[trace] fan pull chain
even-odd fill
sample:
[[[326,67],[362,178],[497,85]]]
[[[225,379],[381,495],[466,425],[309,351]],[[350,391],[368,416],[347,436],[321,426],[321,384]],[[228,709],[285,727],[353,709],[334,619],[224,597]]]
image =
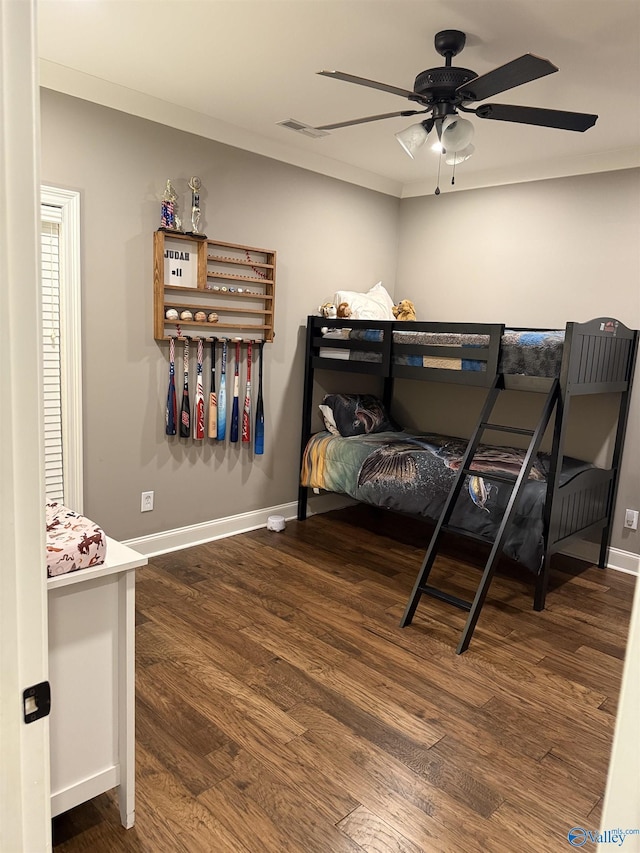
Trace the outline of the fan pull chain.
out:
[[[441,167],[442,151],[440,151],[438,164],[437,185],[435,191],[435,195],[439,195],[440,193],[440,189],[439,185],[440,181],[440,171]]]
[[[457,154],[455,158],[455,160],[454,158],[452,173],[451,185],[454,186],[455,184],[455,170],[457,159]]]

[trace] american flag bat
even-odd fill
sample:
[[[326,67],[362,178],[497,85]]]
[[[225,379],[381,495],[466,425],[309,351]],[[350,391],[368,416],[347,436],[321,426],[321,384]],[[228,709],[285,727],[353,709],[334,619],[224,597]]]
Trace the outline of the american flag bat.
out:
[[[217,338],[214,337],[211,343],[211,388],[209,398],[208,438],[217,438],[217,408],[216,385],[215,372],[216,344]]]
[[[181,410],[180,429],[180,437],[185,438],[190,438],[190,422],[191,424],[190,411],[189,389],[188,385],[189,379],[189,337],[185,338],[183,361],[184,381]]]
[[[197,440],[202,440],[205,436],[204,411],[203,376],[203,339],[199,338],[197,348],[197,367],[196,390],[194,410],[193,438]]]
[[[240,349],[240,341],[236,340],[235,362],[233,398],[232,415],[230,438],[230,442],[237,442],[239,435],[239,371]]]
[[[245,396],[242,420],[242,443],[250,443],[250,435],[251,429],[250,425],[251,409],[251,378],[252,356],[252,341],[249,340],[247,346],[247,375]]]
[[[263,396],[263,351],[264,341],[259,341],[259,377],[258,392],[256,406],[255,435],[254,444],[254,451],[256,455],[262,455],[264,452],[264,419]]]
[[[177,428],[177,405],[175,383],[175,342],[173,337],[171,337],[169,351],[169,382],[166,409],[166,419],[165,430],[167,435],[175,435]]]
[[[217,401],[217,440],[224,440],[226,436],[226,375],[227,353],[227,339],[223,339],[222,346],[222,356],[221,367],[220,386]]]

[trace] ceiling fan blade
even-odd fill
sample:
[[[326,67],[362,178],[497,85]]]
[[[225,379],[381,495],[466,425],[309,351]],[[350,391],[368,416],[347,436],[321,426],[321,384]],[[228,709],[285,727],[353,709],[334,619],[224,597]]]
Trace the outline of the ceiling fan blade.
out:
[[[398,95],[413,100],[421,101],[420,97],[415,92],[364,78],[337,71],[332,71],[324,70],[316,73],[320,75],[376,89]]]
[[[494,104],[482,104],[475,110],[475,114],[480,118],[528,124],[560,129],[583,132],[595,125],[598,117],[597,115],[522,106]]]
[[[429,110],[407,110],[403,111],[377,115],[336,123],[320,126],[314,129],[319,130],[331,130],[385,119],[393,117],[406,116],[411,116],[425,113]]]
[[[456,93],[463,94],[465,101],[478,101],[558,71],[557,67],[548,60],[531,54],[526,54],[485,74],[477,77],[463,84],[456,89]]]

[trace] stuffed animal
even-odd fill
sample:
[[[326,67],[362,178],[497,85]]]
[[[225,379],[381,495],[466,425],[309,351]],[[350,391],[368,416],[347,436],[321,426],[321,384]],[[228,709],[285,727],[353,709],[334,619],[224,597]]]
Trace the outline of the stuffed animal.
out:
[[[337,317],[346,319],[352,317],[352,311],[347,302],[341,302],[337,307]]]
[[[410,300],[405,299],[400,301],[397,305],[394,305],[392,311],[397,320],[404,321],[414,321],[417,319],[414,305]]]
[[[318,310],[321,316],[330,319],[335,319],[337,316],[337,310],[335,304],[328,302],[320,306]]]

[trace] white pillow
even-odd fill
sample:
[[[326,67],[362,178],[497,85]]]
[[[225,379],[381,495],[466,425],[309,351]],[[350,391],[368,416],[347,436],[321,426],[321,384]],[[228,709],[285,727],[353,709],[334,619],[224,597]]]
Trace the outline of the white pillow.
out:
[[[326,430],[330,432],[332,435],[339,436],[340,434],[336,424],[334,414],[330,406],[321,404],[319,406]]]
[[[337,291],[334,300],[336,305],[346,301],[351,309],[353,319],[395,320],[392,309],[394,302],[380,281],[366,293],[362,293],[350,291]]]

